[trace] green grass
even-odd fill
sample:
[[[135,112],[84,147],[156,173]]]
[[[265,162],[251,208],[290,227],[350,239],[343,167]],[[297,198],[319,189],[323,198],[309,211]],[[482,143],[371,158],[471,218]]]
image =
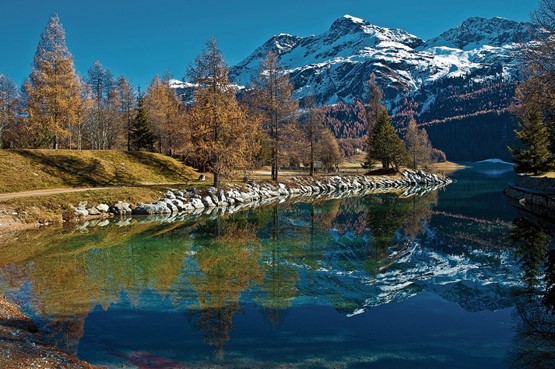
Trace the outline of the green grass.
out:
[[[108,150],[104,151],[48,150],[0,150],[0,193],[57,188],[115,186],[150,183],[187,183],[199,176],[191,168],[183,165],[175,159],[160,154],[143,152],[131,152]]]

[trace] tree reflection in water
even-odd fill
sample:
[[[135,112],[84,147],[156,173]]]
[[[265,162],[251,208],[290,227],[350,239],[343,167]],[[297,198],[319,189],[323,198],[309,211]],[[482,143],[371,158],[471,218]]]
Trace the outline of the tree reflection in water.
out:
[[[524,368],[547,369],[555,368],[555,298],[554,294],[555,284],[555,249],[550,247],[551,237],[546,230],[530,221],[523,218],[514,219],[511,234],[511,239],[518,248],[516,253],[520,258],[523,282],[527,288],[526,292],[519,296],[515,307],[516,331],[513,349],[509,356],[511,367],[520,369]]]
[[[197,270],[187,280],[196,292],[198,307],[191,310],[190,318],[203,333],[205,342],[214,347],[216,356],[223,360],[223,347],[230,338],[233,317],[239,309],[241,292],[253,285],[259,284],[263,278],[262,269],[259,261],[261,257],[261,244],[256,235],[256,227],[243,217],[235,217],[227,220],[219,218],[202,225],[196,233],[197,241],[195,246],[198,250],[194,257],[197,263]]]
[[[140,307],[142,295],[154,293],[174,307],[186,306],[186,315],[221,360],[224,356],[224,347],[231,338],[234,318],[241,308],[243,293],[249,293],[245,300],[258,306],[271,327],[278,328],[284,314],[298,296],[316,297],[321,301],[327,301],[339,312],[351,312],[360,305],[361,296],[339,289],[320,290],[322,280],[321,267],[333,265],[347,272],[377,274],[382,267],[392,263],[389,249],[405,247],[418,236],[429,220],[432,208],[437,202],[437,193],[430,193],[422,197],[404,198],[387,194],[367,197],[327,200],[272,206],[209,219],[205,217],[177,223],[146,223],[135,221],[122,228],[114,224],[102,229],[92,229],[85,233],[75,231],[44,230],[0,249],[0,282],[3,290],[14,290],[27,283],[31,289],[31,311],[48,323],[47,330],[72,352],[76,351],[84,329],[85,318],[95,308],[107,309],[124,301],[131,307]],[[330,285],[342,282],[331,278]],[[23,250],[19,245],[23,242],[27,245]]]

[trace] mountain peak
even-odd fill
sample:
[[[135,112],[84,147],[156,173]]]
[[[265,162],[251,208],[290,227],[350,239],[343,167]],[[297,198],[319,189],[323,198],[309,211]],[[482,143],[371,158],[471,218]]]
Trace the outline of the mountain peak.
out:
[[[347,14],[335,20],[330,27],[330,31],[339,31],[343,34],[351,33],[351,32],[355,31],[355,32],[363,30],[363,26],[371,24],[362,19]]]
[[[412,47],[416,47],[423,43],[419,38],[400,29],[382,27],[373,24],[363,19],[347,14],[334,21],[328,31],[324,35],[329,40],[337,40],[345,37],[343,36],[351,35],[360,40],[368,40],[373,39],[375,40],[374,45],[378,44],[382,41],[391,41],[400,43]]]
[[[341,18],[351,21],[353,23],[363,24],[366,23],[363,19],[349,15],[350,14],[346,14]]]
[[[536,27],[530,23],[515,21],[500,17],[487,18],[483,17],[471,17],[462,22],[462,24],[443,33],[437,37],[427,41],[422,48],[429,48],[433,47],[444,46],[466,50],[476,49],[486,45],[488,46],[499,47],[510,44],[528,42],[534,39],[534,35],[537,31]]]

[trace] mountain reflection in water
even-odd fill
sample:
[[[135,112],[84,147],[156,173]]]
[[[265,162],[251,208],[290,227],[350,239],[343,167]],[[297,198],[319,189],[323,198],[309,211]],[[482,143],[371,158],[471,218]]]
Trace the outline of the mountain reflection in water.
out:
[[[23,305],[57,343],[91,363],[113,367],[199,368],[208,366],[243,367],[368,367],[459,368],[553,367],[554,256],[550,234],[533,222],[521,218],[506,202],[500,191],[513,175],[502,171],[495,179],[472,169],[455,173],[456,183],[441,191],[406,198],[390,194],[278,204],[222,216],[193,217],[176,222],[146,222],[139,218],[98,227],[71,229],[48,228],[20,234],[16,239],[0,247],[0,292]]]

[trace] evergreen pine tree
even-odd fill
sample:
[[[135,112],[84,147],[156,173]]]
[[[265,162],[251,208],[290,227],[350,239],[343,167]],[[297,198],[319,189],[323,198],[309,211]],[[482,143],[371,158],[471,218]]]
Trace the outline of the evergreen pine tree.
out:
[[[408,154],[405,145],[401,139],[399,138],[394,129],[387,111],[383,110],[378,115],[372,132],[373,142],[372,147],[370,147],[367,156],[367,162],[370,167],[376,161],[381,161],[384,170],[389,170],[391,167],[398,171],[400,166],[408,162]]]
[[[125,128],[127,144],[127,151],[131,151],[131,128],[133,119],[132,117],[132,113],[136,103],[135,92],[131,82],[127,80],[124,76],[119,76],[117,81],[118,103],[122,124]]]
[[[515,169],[518,172],[527,173],[531,172],[537,174],[551,170],[554,166],[555,160],[554,156],[549,149],[549,137],[548,130],[543,120],[542,114],[536,109],[527,117],[523,119],[519,125],[520,129],[514,132],[523,145],[523,148],[511,148],[510,150],[513,156],[513,159],[517,165]]]
[[[142,95],[139,93],[137,101],[137,112],[135,117],[132,122],[130,135],[131,147],[136,151],[144,150],[153,151],[154,147],[154,135],[152,131],[147,112],[145,108]]]
[[[377,120],[380,114],[387,110],[380,101],[383,97],[383,92],[379,87],[376,82],[376,77],[374,73],[372,73],[368,82],[368,89],[369,99],[367,104],[365,107],[365,114],[367,135],[367,139],[366,150],[369,151],[372,149],[374,143],[374,139],[373,135],[377,124]]]

